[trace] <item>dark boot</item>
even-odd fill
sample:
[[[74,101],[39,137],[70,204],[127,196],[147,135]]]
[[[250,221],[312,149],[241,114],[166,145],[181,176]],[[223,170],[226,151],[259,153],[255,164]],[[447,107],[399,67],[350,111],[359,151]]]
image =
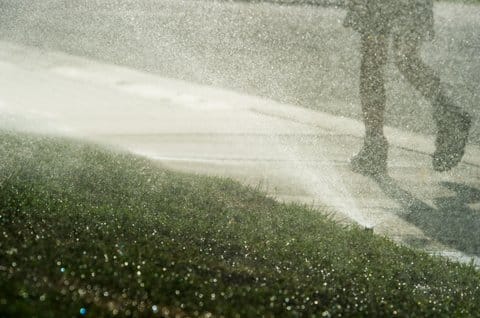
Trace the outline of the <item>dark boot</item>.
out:
[[[376,137],[366,137],[364,141],[364,145],[358,154],[353,157],[350,162],[352,170],[357,173],[367,176],[376,177],[387,174],[388,143],[385,137],[381,136]]]
[[[463,156],[471,124],[471,116],[465,112],[456,107],[445,108],[434,115],[437,127],[437,134],[435,142],[435,150],[432,161],[434,170],[442,172],[447,171],[458,165]]]

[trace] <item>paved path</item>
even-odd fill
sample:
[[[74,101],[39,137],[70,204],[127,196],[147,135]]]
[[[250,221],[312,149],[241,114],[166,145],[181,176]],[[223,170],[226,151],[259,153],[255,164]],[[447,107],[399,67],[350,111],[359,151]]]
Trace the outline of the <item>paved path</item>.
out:
[[[286,6],[260,1],[220,1],[202,0],[190,1],[168,0],[69,1],[63,0],[1,0],[2,21],[0,28],[0,39],[17,43],[56,50],[142,70],[168,77],[225,88],[350,118],[361,120],[361,112],[357,104],[360,66],[359,34],[342,26],[345,10],[304,5]],[[422,45],[422,57],[441,77],[453,99],[475,117],[480,118],[480,38],[480,6],[435,1],[435,40]],[[386,72],[388,97],[386,120],[389,125],[427,134],[433,131],[431,107],[396,69],[391,58]],[[480,146],[480,121],[475,120],[470,139]]]
[[[160,161],[166,167],[190,172],[231,177],[245,184],[257,186],[280,200],[301,202],[330,211],[338,221],[359,223],[404,244],[466,260],[476,255],[475,261],[479,264],[480,246],[480,148],[469,144],[464,162],[451,172],[442,174],[434,173],[431,168],[432,137],[416,135],[389,128],[387,133],[392,145],[389,162],[391,179],[379,183],[351,172],[347,160],[359,149],[363,132],[361,122],[237,93],[165,78],[121,67],[104,64],[58,52],[48,52],[0,41],[0,127],[42,133],[53,133],[91,139],[97,142],[115,145]]]

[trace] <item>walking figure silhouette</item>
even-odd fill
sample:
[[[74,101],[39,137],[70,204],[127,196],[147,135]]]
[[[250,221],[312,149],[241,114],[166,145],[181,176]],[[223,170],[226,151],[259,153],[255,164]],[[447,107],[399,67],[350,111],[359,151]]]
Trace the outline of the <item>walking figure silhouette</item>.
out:
[[[461,161],[471,125],[471,116],[451,101],[442,87],[440,77],[422,59],[419,52],[422,42],[433,39],[434,33],[433,0],[347,0],[347,15],[344,21],[344,26],[352,28],[361,34],[360,96],[365,130],[364,144],[359,153],[351,159],[352,169],[356,172],[371,176],[387,174],[388,143],[383,131],[386,100],[385,83],[385,66],[387,61],[389,40],[392,39],[395,60],[395,64],[402,74],[431,104],[437,133],[435,143],[436,149],[433,155],[433,168],[437,171],[447,171],[454,167]]]

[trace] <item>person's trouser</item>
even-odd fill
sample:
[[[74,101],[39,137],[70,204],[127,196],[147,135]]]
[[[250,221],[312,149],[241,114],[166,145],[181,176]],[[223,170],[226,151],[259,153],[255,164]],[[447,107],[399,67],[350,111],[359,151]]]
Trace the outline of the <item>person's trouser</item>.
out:
[[[363,34],[361,41],[361,54],[362,52],[360,75],[360,94],[363,117],[367,136],[379,135],[383,135],[384,115],[386,102],[385,81],[385,66],[387,61],[388,51],[388,36],[379,34]],[[402,74],[427,100],[431,102],[435,119],[438,125],[440,115],[448,109],[455,109],[447,99],[441,88],[440,79],[435,73],[433,69],[424,63],[420,56],[419,50],[421,42],[412,37],[406,37],[394,36],[393,45],[395,60],[395,64]]]

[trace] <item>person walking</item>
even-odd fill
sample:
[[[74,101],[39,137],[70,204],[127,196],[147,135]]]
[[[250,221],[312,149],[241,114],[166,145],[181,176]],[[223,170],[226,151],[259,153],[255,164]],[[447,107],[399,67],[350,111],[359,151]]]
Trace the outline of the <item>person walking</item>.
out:
[[[435,151],[433,155],[433,168],[437,171],[447,171],[459,164],[463,155],[471,123],[471,116],[451,101],[442,87],[440,77],[422,59],[419,52],[422,42],[433,39],[434,33],[433,0],[347,0],[347,15],[344,21],[344,27],[350,27],[361,34],[360,96],[365,132],[364,143],[359,153],[351,159],[352,170],[365,175],[376,176],[387,173],[388,142],[383,133],[386,100],[385,83],[385,66],[387,61],[389,41],[393,40],[395,63],[403,76],[432,104],[433,116],[436,126]]]

